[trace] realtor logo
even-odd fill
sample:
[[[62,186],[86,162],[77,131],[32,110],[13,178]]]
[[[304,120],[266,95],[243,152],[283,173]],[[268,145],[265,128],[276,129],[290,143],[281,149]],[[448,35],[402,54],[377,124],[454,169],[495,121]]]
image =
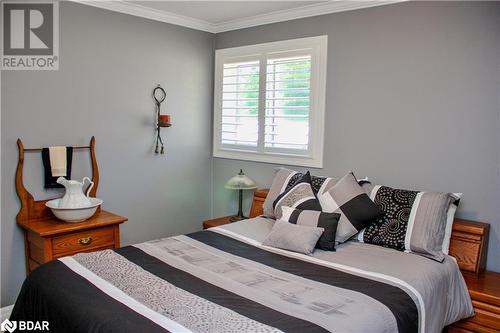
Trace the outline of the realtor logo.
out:
[[[57,70],[59,61],[58,53],[59,47],[58,2],[17,2],[5,1],[1,5],[2,29],[2,50],[1,69],[6,70]]]
[[[17,327],[17,325],[15,321],[11,322],[9,319],[5,319],[0,325],[0,330],[3,332],[7,331],[11,333],[15,331]]]

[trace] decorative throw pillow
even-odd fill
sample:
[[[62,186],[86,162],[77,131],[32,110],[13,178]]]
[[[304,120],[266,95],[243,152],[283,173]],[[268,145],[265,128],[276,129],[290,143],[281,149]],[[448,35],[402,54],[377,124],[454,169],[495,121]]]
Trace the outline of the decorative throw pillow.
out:
[[[277,197],[284,192],[285,192],[298,183],[300,179],[304,176],[304,173],[297,172],[286,168],[277,168],[275,171],[275,175],[271,186],[267,196],[263,205],[263,212],[266,217],[272,218],[276,218],[273,205]],[[319,196],[332,186],[335,182],[334,178],[326,177],[322,177],[311,175],[311,185],[314,193]]]
[[[281,219],[282,213],[282,207],[286,206],[299,209],[303,209],[321,211],[321,206],[312,188],[310,172],[306,172],[293,186],[287,188],[283,193],[279,194],[273,203],[274,215],[277,219]]]
[[[452,193],[430,192],[424,192],[390,188],[385,186],[375,186],[372,192],[375,203],[385,214],[371,223],[363,232],[363,242],[384,246],[407,252],[413,252],[440,262],[444,260],[443,244],[446,228],[446,223],[450,207],[457,199]]]
[[[350,172],[342,178],[330,189],[318,198],[324,212],[333,212],[341,214],[337,228],[336,237],[336,242],[344,242],[367,226],[375,219],[381,216],[383,213],[373,202],[368,196],[365,191],[358,183],[353,173]]]
[[[294,209],[290,207],[282,207],[282,220],[295,224],[323,228],[324,230],[315,247],[329,251],[335,251],[335,237],[340,214],[336,213],[327,213],[319,211]]]
[[[262,244],[264,245],[297,252],[309,255],[313,253],[315,246],[323,232],[323,228],[306,226],[293,224],[285,221],[277,220],[274,225],[270,233]]]

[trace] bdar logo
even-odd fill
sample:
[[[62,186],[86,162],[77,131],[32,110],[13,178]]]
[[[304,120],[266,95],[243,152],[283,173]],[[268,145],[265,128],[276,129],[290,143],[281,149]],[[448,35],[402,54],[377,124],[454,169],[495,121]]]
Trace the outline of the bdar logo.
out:
[[[3,332],[7,331],[11,333],[18,329],[21,331],[49,331],[49,321],[10,321],[9,319],[5,319],[0,325],[0,330]]]
[[[9,319],[5,319],[0,325],[0,330],[4,332],[7,331],[11,333],[15,331],[17,327],[17,325],[15,321],[11,322]]]

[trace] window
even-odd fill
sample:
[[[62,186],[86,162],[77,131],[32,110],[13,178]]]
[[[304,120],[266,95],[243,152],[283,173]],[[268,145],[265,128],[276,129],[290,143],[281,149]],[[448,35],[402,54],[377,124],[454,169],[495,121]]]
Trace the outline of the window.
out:
[[[327,36],[321,36],[217,50],[215,58],[214,117],[214,130],[213,147],[214,156],[218,157],[315,167],[322,167],[326,73]]]

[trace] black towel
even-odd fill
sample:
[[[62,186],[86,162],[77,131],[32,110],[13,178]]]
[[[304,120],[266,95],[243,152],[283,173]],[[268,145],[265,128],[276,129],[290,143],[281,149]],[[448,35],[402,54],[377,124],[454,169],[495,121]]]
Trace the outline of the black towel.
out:
[[[44,176],[45,188],[62,188],[64,187],[56,182],[58,177],[53,177],[52,174],[50,161],[49,148],[42,148],[42,157],[44,168]],[[71,171],[72,161],[73,147],[66,147],[66,156],[67,160],[66,173],[65,178],[69,180],[71,177]]]

